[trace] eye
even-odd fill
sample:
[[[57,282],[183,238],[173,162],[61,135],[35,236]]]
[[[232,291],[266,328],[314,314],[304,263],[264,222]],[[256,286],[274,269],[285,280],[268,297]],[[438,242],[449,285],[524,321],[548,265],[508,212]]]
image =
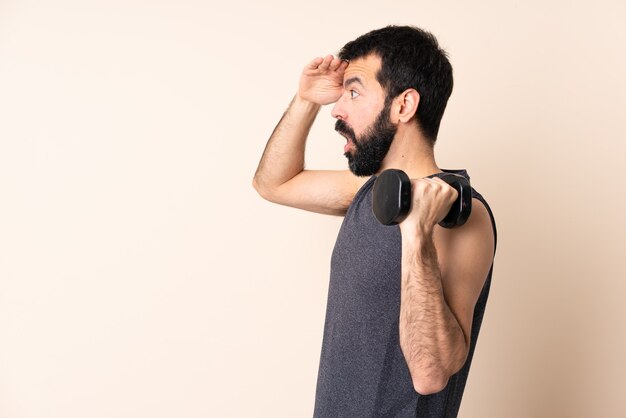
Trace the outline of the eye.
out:
[[[350,95],[351,99],[354,99],[359,96],[359,93],[354,90],[350,90]]]

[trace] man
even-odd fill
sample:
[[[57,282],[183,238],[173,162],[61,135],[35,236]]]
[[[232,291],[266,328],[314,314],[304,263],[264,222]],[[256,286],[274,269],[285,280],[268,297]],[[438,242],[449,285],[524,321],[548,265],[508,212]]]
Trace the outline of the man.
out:
[[[261,196],[273,202],[321,213],[345,216],[332,256],[327,310],[316,394],[315,417],[452,417],[457,415],[489,291],[495,246],[495,223],[487,202],[473,189],[473,209],[466,224],[450,230],[439,226],[457,196],[457,192],[436,176],[443,172],[435,162],[434,149],[441,118],[452,90],[452,67],[432,35],[418,28],[390,26],[366,34],[345,45],[337,58],[330,55],[312,60],[302,72],[298,92],[269,139],[252,184]],[[347,141],[344,148],[350,171],[313,171],[304,169],[305,144],[309,130],[321,106],[334,103],[335,128]],[[412,207],[408,217],[397,226],[381,226],[372,213],[372,188],[376,175],[389,168],[403,169],[412,180]],[[465,170],[454,171],[469,178]]]

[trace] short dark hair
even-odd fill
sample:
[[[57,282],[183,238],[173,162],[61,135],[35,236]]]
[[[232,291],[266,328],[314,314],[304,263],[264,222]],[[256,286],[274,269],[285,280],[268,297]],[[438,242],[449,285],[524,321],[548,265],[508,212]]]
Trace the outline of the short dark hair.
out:
[[[436,38],[429,32],[413,26],[396,26],[392,25],[369,32],[346,44],[338,54],[339,58],[348,61],[374,54],[380,57],[382,63],[376,79],[387,92],[386,104],[407,89],[413,88],[420,94],[420,100],[416,114],[417,123],[425,137],[435,144],[441,120],[453,87],[452,67],[444,50],[440,48]]]

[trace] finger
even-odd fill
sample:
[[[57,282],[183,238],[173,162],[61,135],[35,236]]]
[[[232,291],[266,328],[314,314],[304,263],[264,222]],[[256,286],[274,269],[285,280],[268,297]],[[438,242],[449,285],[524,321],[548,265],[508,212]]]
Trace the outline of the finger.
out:
[[[448,183],[437,177],[433,177],[431,178],[425,179],[435,187],[436,187],[441,190],[453,189],[454,190]]]
[[[343,61],[337,58],[334,58],[331,62],[329,66],[329,69],[333,71],[336,71],[340,66],[342,62]]]
[[[438,182],[436,181],[439,180],[435,178],[431,178],[425,177],[427,178],[420,178],[415,180],[424,185],[437,185]]]
[[[438,177],[433,177],[426,180],[430,180],[432,182],[439,183],[439,184],[448,186],[448,183],[447,183]]]
[[[308,63],[305,69],[309,69],[312,70],[317,69],[324,59],[321,57],[317,57]]]
[[[457,199],[458,195],[458,191],[452,186],[440,178],[436,177],[435,177],[428,179],[430,180],[434,183],[437,183],[441,189],[441,190],[445,191],[448,195],[451,202],[453,202]]]
[[[330,67],[329,66],[333,59],[333,57],[332,55],[328,55],[322,60],[324,61],[320,64],[318,68],[321,70],[326,70]]]
[[[437,178],[421,178],[416,180],[416,189],[420,190],[420,194],[438,193],[450,187],[447,183]]]

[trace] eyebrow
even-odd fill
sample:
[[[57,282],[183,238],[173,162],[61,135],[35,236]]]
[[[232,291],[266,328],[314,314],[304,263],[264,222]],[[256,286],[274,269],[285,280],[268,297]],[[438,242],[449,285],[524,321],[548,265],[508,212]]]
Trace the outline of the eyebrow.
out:
[[[347,88],[350,84],[354,83],[358,83],[359,84],[363,87],[365,87],[361,79],[358,76],[352,77],[344,81],[344,88]]]

